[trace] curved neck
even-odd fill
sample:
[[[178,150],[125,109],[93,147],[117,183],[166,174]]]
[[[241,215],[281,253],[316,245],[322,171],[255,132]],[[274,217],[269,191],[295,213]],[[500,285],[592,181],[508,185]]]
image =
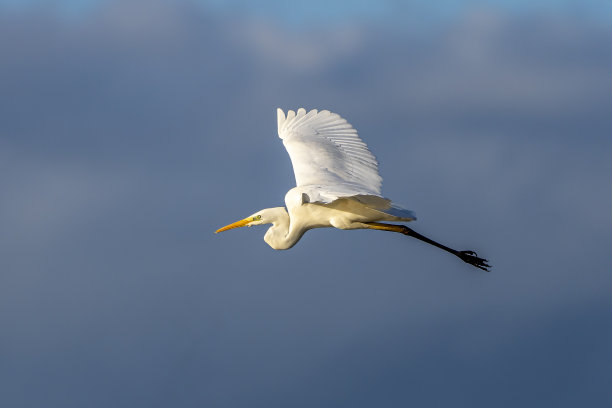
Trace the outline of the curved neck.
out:
[[[267,231],[264,237],[264,241],[274,249],[279,250],[289,249],[297,243],[305,231],[302,229],[291,228],[291,223],[289,215],[284,207],[278,207],[270,210],[274,210],[274,220],[272,221],[272,225]]]

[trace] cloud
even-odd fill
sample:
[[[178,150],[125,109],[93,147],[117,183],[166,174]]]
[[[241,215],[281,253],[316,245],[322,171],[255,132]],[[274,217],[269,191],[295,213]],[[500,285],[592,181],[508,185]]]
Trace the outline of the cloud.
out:
[[[16,154],[10,156],[5,154],[3,158],[3,166],[10,170],[2,176],[4,196],[1,208],[3,231],[3,241],[7,246],[18,245],[28,246],[32,250],[39,250],[62,238],[63,233],[72,232],[83,222],[83,218],[106,211],[120,200],[126,198],[126,192],[134,182],[130,180],[133,176],[116,170],[98,169],[90,165],[42,160]]]
[[[451,397],[477,406],[492,405],[500,396],[572,406],[576,400],[601,402],[610,395],[594,379],[602,378],[611,332],[607,328],[611,228],[609,183],[611,78],[610,28],[586,20],[514,15],[495,10],[478,10],[419,31],[373,24],[290,28],[259,16],[214,14],[189,2],[106,2],[95,12],[70,20],[47,11],[3,13],[0,24],[0,102],[1,230],[0,349],[8,351],[0,376],[9,391],[2,404],[84,406],[93,400],[100,405],[249,405],[370,406],[384,400],[390,405],[422,405],[438,389],[448,389]],[[262,242],[263,229],[254,228],[215,236],[211,231],[261,208],[279,205],[294,181],[288,157],[276,135],[275,109],[301,106],[336,110],[354,124],[379,159],[385,194],[415,210],[420,217],[414,228],[459,249],[475,249],[493,261],[494,272],[484,276],[433,249],[391,234],[311,230],[291,252],[273,252]],[[556,400],[548,397],[567,383],[583,384]],[[580,378],[594,380],[590,389]]]

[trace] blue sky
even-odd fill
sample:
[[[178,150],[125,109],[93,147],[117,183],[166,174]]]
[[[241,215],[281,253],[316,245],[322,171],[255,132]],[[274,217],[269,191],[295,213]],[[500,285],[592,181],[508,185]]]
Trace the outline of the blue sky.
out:
[[[576,1],[572,0],[557,1],[551,0],[490,0],[476,1],[454,0],[442,0],[426,4],[422,2],[388,0],[332,1],[316,0],[305,2],[291,2],[275,0],[252,1],[238,0],[193,0],[192,4],[198,4],[205,9],[224,13],[231,12],[243,13],[252,16],[277,19],[290,25],[297,24],[348,22],[357,20],[366,21],[393,21],[400,26],[407,14],[419,14],[417,21],[421,18],[446,20],[473,8],[491,8],[501,12],[531,14],[536,13],[549,13],[565,15],[575,15],[586,14],[592,17],[607,19],[612,18],[612,7],[608,2],[597,0]],[[39,6],[55,7],[63,12],[74,15],[93,11],[111,2],[103,0],[55,0],[51,2],[44,0],[4,0],[0,3],[15,9],[28,9]]]
[[[550,4],[535,13],[526,7],[472,8],[416,32],[362,19],[360,10],[351,9],[344,24],[321,25],[303,20],[301,30],[292,30],[276,12],[263,19],[250,13],[211,12],[186,2],[111,2],[68,19],[45,7],[31,13],[6,10],[0,16],[0,187],[0,406],[124,407],[262,406],[273,407],[469,406],[474,407],[609,406],[612,401],[608,380],[611,361],[612,216],[611,165],[612,26],[607,22],[564,12]],[[216,229],[263,208],[278,206],[294,182],[289,158],[276,134],[276,108],[302,107],[334,110],[351,122],[379,160],[384,194],[418,213],[412,228],[453,247],[476,250],[492,262],[493,272],[485,274],[436,249],[399,235],[366,231],[314,230],[289,251],[272,251],[263,241],[265,226],[213,234]]]

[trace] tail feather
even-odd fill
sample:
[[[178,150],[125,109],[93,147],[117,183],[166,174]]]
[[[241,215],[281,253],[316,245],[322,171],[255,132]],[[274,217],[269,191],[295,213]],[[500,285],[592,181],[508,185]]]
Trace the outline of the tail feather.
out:
[[[349,197],[356,200],[370,208],[398,219],[392,220],[387,219],[387,221],[413,221],[417,219],[415,212],[402,207],[394,203],[389,199],[384,197],[375,195],[360,194]]]
[[[380,211],[392,216],[396,217],[401,218],[406,221],[413,221],[417,219],[415,212],[404,208],[392,203],[391,207],[389,209],[381,210]]]

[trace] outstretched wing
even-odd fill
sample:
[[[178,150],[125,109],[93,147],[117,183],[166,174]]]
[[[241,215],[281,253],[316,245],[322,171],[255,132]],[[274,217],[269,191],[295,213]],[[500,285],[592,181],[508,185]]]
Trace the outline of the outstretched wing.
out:
[[[330,202],[340,197],[359,196],[380,196],[382,180],[378,172],[377,161],[366,145],[359,137],[356,130],[344,119],[337,114],[324,110],[320,111],[312,110],[308,112],[301,107],[297,112],[289,110],[286,116],[282,110],[278,108],[278,132],[292,161],[297,186],[312,192],[311,201]]]

